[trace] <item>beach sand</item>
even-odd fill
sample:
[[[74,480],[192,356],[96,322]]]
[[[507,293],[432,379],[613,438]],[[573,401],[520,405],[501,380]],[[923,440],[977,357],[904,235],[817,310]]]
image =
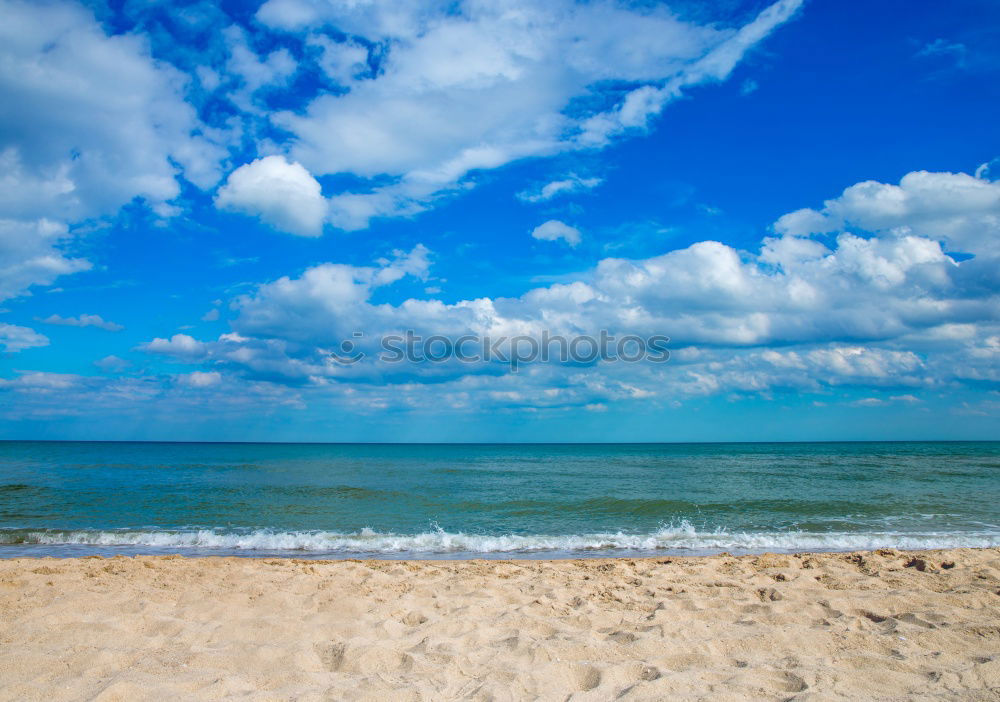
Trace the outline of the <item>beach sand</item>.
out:
[[[1000,699],[1000,549],[779,555],[729,557],[538,561],[311,561],[276,559],[192,559],[177,557],[0,560],[0,699],[13,700],[263,699],[482,700],[820,699]]]

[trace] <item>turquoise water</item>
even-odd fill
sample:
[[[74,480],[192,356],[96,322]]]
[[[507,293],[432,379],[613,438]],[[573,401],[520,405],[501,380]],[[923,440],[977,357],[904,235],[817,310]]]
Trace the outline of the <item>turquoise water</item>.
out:
[[[1000,442],[550,445],[373,445],[0,442],[0,557],[157,553],[410,558],[549,557],[859,549],[881,547],[920,548],[1000,545]]]

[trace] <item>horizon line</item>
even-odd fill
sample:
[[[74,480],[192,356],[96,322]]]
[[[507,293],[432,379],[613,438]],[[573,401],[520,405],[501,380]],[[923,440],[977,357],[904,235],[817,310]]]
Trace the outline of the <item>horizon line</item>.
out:
[[[0,443],[103,443],[130,444],[201,444],[224,445],[306,445],[329,446],[556,446],[598,446],[663,445],[796,444],[849,444],[872,443],[1000,443],[999,439],[835,439],[813,440],[714,440],[692,441],[594,441],[590,442],[568,441],[500,441],[456,442],[442,441],[438,442],[372,441],[283,441],[199,440],[115,439],[8,439],[0,438]]]

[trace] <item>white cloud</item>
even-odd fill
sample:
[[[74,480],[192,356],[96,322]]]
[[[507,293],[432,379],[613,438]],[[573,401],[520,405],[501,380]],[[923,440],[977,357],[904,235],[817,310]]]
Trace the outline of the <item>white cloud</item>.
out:
[[[425,279],[430,263],[430,250],[418,244],[411,252],[395,251],[392,258],[380,260],[377,266],[364,267],[327,263],[309,268],[297,279],[285,277],[261,286],[253,296],[241,296],[233,303],[240,314],[239,333],[252,334],[260,331],[266,335],[306,341],[318,338],[308,328],[315,324],[323,339],[349,338],[354,331],[364,329],[386,314],[392,315],[393,307],[373,307],[368,301],[374,290],[396,282],[407,275]],[[286,308],[298,308],[295,319],[289,318],[285,313]]]
[[[40,321],[46,324],[62,326],[85,327],[94,327],[108,331],[116,332],[125,329],[122,325],[105,320],[98,315],[88,314],[82,314],[77,317],[68,317],[64,318],[54,314]]]
[[[981,164],[975,170],[974,175],[977,179],[986,180],[1000,180],[1000,173],[997,172],[997,167],[1000,166],[1000,158],[996,158],[992,160]]]
[[[49,342],[48,338],[27,327],[20,326],[3,323],[0,323],[0,343],[6,352],[17,352],[27,348],[47,346]]]
[[[191,387],[202,388],[218,385],[221,381],[222,377],[220,373],[215,371],[207,372],[195,371],[190,373],[177,376],[178,380],[182,383]]]
[[[183,98],[184,78],[179,72],[153,61],[142,38],[130,35],[106,36],[90,13],[78,5],[56,2],[43,4],[3,0],[0,45],[4,60],[0,65],[0,91],[4,94],[6,108],[0,112],[0,149],[5,160],[5,185],[0,196],[0,209],[6,216],[19,218],[54,217],[73,219],[111,213],[138,195],[156,203],[173,199],[179,191],[177,176],[181,174],[203,187],[216,181],[221,151],[197,132],[199,125],[193,109]]]
[[[916,171],[906,174],[898,185],[867,181],[850,186],[839,197],[826,201],[822,210],[803,209],[783,217],[775,224],[779,233],[797,236],[836,231],[849,226],[872,232],[896,230],[931,239],[945,241],[951,250],[991,255],[1000,232],[1000,182],[961,173]]]
[[[307,45],[320,51],[319,65],[325,74],[338,83],[346,85],[370,72],[368,61],[369,52],[367,48],[351,40],[338,42],[323,34],[314,34],[307,37]]]
[[[581,234],[579,230],[558,220],[548,220],[534,229],[531,233],[532,237],[539,240],[552,241],[556,241],[562,239],[568,244],[573,247],[577,246],[581,240]]]
[[[430,208],[437,196],[424,187],[410,187],[403,184],[378,187],[367,193],[345,193],[333,196],[328,200],[330,207],[329,220],[334,226],[347,231],[354,231],[367,228],[374,217],[411,217]]]
[[[774,224],[774,228],[780,235],[797,236],[808,236],[809,234],[826,233],[836,230],[837,224],[820,212],[806,207],[781,216]]]
[[[327,204],[321,193],[321,186],[301,164],[287,161],[284,156],[274,155],[262,158],[240,167],[230,174],[225,184],[218,192],[215,201],[219,208],[257,216],[263,221],[281,230],[297,235],[313,237],[321,235],[323,223],[327,210]]]
[[[407,276],[427,277],[431,255],[423,246],[365,266],[326,263],[308,268],[301,276],[276,279],[234,300],[233,332],[204,343],[183,335],[152,341],[145,350],[212,362],[263,379],[322,387],[340,381],[381,406],[438,400],[461,406],[507,401],[525,407],[575,406],[728,392],[765,394],[779,387],[813,391],[839,386],[910,388],[879,401],[912,403],[918,389],[958,383],[1000,381],[1000,302],[996,284],[982,282],[997,265],[993,256],[997,234],[988,230],[969,240],[974,258],[958,263],[944,253],[936,237],[918,235],[936,222],[943,232],[959,231],[967,217],[982,216],[988,201],[975,212],[926,191],[921,201],[912,189],[904,211],[893,216],[893,226],[875,233],[842,233],[819,240],[790,233],[795,221],[828,224],[827,212],[782,217],[776,227],[784,236],[763,238],[758,253],[741,252],[720,242],[705,241],[639,261],[608,257],[574,281],[535,288],[515,298],[474,297],[449,303],[436,299],[409,299],[397,304],[372,302],[376,291]],[[540,336],[544,329],[553,334],[664,334],[671,337],[672,361],[666,364],[601,364],[586,368],[533,365],[515,377],[488,363],[389,367],[376,361],[378,337],[411,329],[421,335]],[[370,354],[364,361],[345,367],[329,356],[346,338]],[[436,382],[431,390],[420,389],[428,379]],[[948,181],[953,174],[927,174]],[[828,212],[843,205],[827,204]]]
[[[398,306],[370,304],[372,289],[403,275],[397,267],[382,269],[325,263],[308,269],[299,279],[283,278],[261,287],[254,295],[239,298],[235,329],[241,333],[328,343],[355,329],[416,328],[432,333],[504,334],[577,331],[594,333],[602,327],[622,333],[667,333],[679,344],[700,343],[735,346],[843,340],[882,340],[956,321],[956,317],[979,321],[997,318],[994,292],[980,296],[958,288],[963,267],[946,256],[936,242],[917,237],[888,235],[869,239],[843,233],[834,249],[783,257],[782,267],[772,270],[771,239],[765,240],[760,257],[744,259],[734,248],[710,240],[644,260],[604,259],[581,281],[536,288],[517,298],[477,298],[445,304],[435,300],[410,299]]]
[[[0,416],[6,421],[59,417],[92,416],[98,411],[102,417],[116,416],[127,418],[145,417],[158,423],[194,416],[210,402],[215,417],[243,418],[250,411],[268,413],[285,408],[296,409],[303,407],[300,397],[294,389],[261,381],[248,381],[210,372],[165,376],[104,377],[27,371],[8,379],[0,378],[0,394],[9,393],[0,404]]]
[[[252,117],[265,117],[269,111],[265,103],[260,98],[262,92],[287,89],[300,67],[288,48],[281,47],[265,55],[258,54],[251,46],[251,40],[246,31],[234,24],[227,27],[222,31],[222,42],[227,59],[219,74],[206,67],[200,67],[197,73],[203,87],[210,91],[222,88],[219,92],[240,110],[244,128],[254,129]]]
[[[747,51],[777,27],[790,19],[802,4],[792,0],[787,2],[779,1],[764,9],[755,20],[742,27],[676,73],[668,77],[662,85],[647,85],[633,90],[614,108],[590,117],[583,122],[583,132],[577,139],[582,145],[599,146],[607,144],[610,138],[630,129],[645,128],[652,117],[660,113],[666,104],[680,96],[685,88],[701,83],[725,80]]]
[[[181,73],[152,59],[144,38],[130,34],[107,36],[87,9],[72,3],[0,0],[0,92],[3,96],[0,129],[0,298],[22,294],[32,285],[49,285],[56,277],[90,268],[86,261],[69,257],[60,247],[68,242],[67,224],[112,214],[138,196],[160,211],[180,193],[178,178],[182,176],[203,188],[216,183],[224,151],[205,135],[193,109],[184,99],[185,78]]]
[[[156,338],[138,348],[150,353],[171,355],[188,359],[196,359],[205,356],[205,345],[186,334],[179,333],[174,335],[169,339]]]
[[[861,407],[878,407],[887,404],[885,401],[879,398],[871,397],[858,400],[852,403],[852,406]]]
[[[83,377],[78,375],[36,371],[20,372],[16,378],[10,379],[0,379],[0,388],[32,392],[44,392],[64,390],[75,387],[83,381]]]
[[[535,191],[524,191],[517,194],[518,199],[533,203],[547,201],[559,196],[590,190],[598,186],[604,181],[600,178],[583,178],[571,173],[567,178],[550,182]]]
[[[228,73],[240,77],[249,91],[253,92],[264,86],[285,84],[299,68],[287,48],[280,48],[262,58],[248,47],[246,33],[234,24],[224,30],[229,50]]]
[[[61,223],[42,218],[34,221],[0,219],[0,301],[27,293],[32,285],[48,285],[62,275],[88,270],[92,265],[85,259],[70,257],[62,249],[69,238],[66,226]]]
[[[649,120],[692,85],[726,79],[745,53],[796,12],[800,0],[779,0],[748,25],[726,29],[721,22],[702,25],[681,21],[664,6],[629,7],[608,2],[578,3],[566,0],[496,4],[479,0],[417,4],[368,2],[313,3],[302,0],[270,0],[258,11],[257,20],[276,28],[305,34],[308,43],[323,50],[322,64],[347,93],[320,95],[302,111],[275,114],[272,121],[295,136],[289,156],[317,175],[350,173],[367,178],[392,178],[365,191],[342,193],[332,211],[337,227],[363,228],[371,217],[407,215],[431,205],[436,197],[455,188],[476,170],[497,168],[520,158],[546,156],[570,150],[599,147],[625,131],[646,129]],[[379,68],[372,74],[359,41],[378,47]],[[605,88],[614,81],[637,85],[621,97]],[[340,44],[322,36],[331,28],[352,38]]]

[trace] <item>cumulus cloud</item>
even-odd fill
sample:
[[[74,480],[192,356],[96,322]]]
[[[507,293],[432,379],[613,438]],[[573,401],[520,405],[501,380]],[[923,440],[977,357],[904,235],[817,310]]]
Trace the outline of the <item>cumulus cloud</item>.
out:
[[[779,233],[796,236],[830,232],[853,226],[873,233],[895,230],[946,243],[950,250],[985,255],[991,254],[1000,232],[1000,181],[959,173],[917,171],[906,174],[898,185],[867,181],[850,186],[839,197],[826,201],[822,210],[802,209],[784,216],[777,221],[775,227]]]
[[[27,221],[0,218],[0,301],[26,294],[33,285],[49,285],[59,276],[91,269],[92,264],[84,259],[68,255],[64,249],[70,238],[66,226],[62,223],[43,218]]]
[[[0,113],[0,299],[22,295],[67,274],[88,270],[93,264],[72,252],[87,221],[112,215],[138,197],[163,219],[182,214],[181,187],[185,181],[204,191],[216,187],[230,148],[250,147],[267,156],[235,169],[215,197],[219,208],[255,216],[278,229],[302,236],[319,236],[325,223],[348,230],[365,228],[374,216],[410,217],[470,185],[475,171],[501,167],[515,160],[603,146],[620,133],[644,129],[651,118],[689,86],[726,78],[745,53],[795,12],[800,0],[780,0],[743,27],[719,17],[703,24],[682,20],[665,7],[631,7],[614,3],[526,2],[503,6],[471,0],[416,5],[364,2],[345,5],[272,0],[260,8],[257,20],[287,33],[279,46],[266,51],[215,7],[194,5],[176,18],[183,32],[197,37],[199,63],[175,47],[181,30],[152,20],[154,13],[135,3],[122,9],[137,29],[120,35],[102,27],[88,8],[69,2],[37,3],[1,0],[0,89],[6,99]],[[524,196],[539,201],[597,186],[597,179],[571,175]],[[350,173],[368,184],[324,197],[314,176]],[[295,87],[299,76],[319,71],[326,86],[313,92]]]
[[[138,197],[165,213],[167,202],[179,196],[181,177],[205,188],[217,181],[223,151],[203,130],[192,107],[184,99],[185,77],[179,72],[152,59],[145,39],[135,35],[108,36],[87,9],[73,3],[2,0],[0,4],[0,92],[4,97],[0,113],[0,298],[22,294],[32,285],[48,285],[58,276],[88,269],[91,264],[65,254],[63,246],[69,241],[67,225],[84,219],[114,214],[120,207]]]
[[[210,185],[218,178],[221,150],[200,134],[194,109],[183,99],[184,78],[179,72],[153,61],[142,37],[127,35],[107,36],[89,12],[78,5],[56,2],[43,4],[3,0],[0,45],[5,59],[0,65],[0,88],[5,96],[5,108],[0,111],[0,130],[9,186],[2,189],[0,205],[9,216],[28,218],[43,216],[71,219],[112,212],[138,195],[156,203],[171,200],[180,192],[177,179],[180,174],[202,186]]]
[[[0,323],[0,343],[6,352],[16,352],[28,348],[46,346],[49,344],[48,338],[27,327],[20,326],[3,323]]]
[[[93,327],[109,331],[115,332],[123,330],[124,326],[113,322],[107,321],[98,315],[88,314],[82,314],[77,317],[61,317],[58,315],[54,314],[40,321],[46,324],[61,326],[86,327]]]
[[[218,192],[215,202],[219,208],[257,216],[266,223],[280,230],[301,236],[314,237],[322,234],[322,229],[327,210],[327,203],[321,193],[321,186],[300,163],[289,162],[284,156],[274,155],[262,158],[240,167],[230,174],[225,184]]]
[[[280,278],[234,300],[233,332],[203,343],[183,335],[151,341],[146,350],[171,354],[182,360],[201,359],[257,379],[318,387],[341,382],[391,404],[391,388],[407,387],[408,402],[418,402],[426,382],[435,385],[428,396],[456,403],[498,403],[503,396],[516,406],[552,407],[734,392],[760,394],[783,388],[817,391],[843,386],[908,389],[882,399],[908,403],[918,390],[960,382],[1000,382],[1000,303],[996,284],[983,282],[996,268],[994,228],[967,237],[970,218],[989,224],[991,182],[972,183],[962,174],[917,174],[967,195],[962,208],[932,189],[912,187],[911,173],[897,186],[866,184],[847,193],[905,190],[904,205],[888,217],[856,204],[848,216],[847,197],[828,201],[824,209],[784,216],[774,226],[781,235],[765,237],[756,252],[743,252],[720,242],[705,241],[645,259],[606,258],[577,280],[532,289],[517,297],[476,297],[448,303],[432,298],[406,300],[398,304],[372,301],[377,290],[406,276],[427,277],[432,256],[423,246],[365,266],[326,263],[308,268],[301,276]],[[377,360],[376,338],[409,329],[420,335],[491,337],[596,334],[603,329],[617,336],[663,334],[671,337],[672,360],[666,364],[534,365],[514,377],[494,364],[444,364],[390,368]],[[330,356],[346,338],[370,355],[360,363],[345,366]],[[974,258],[958,261],[949,256],[940,243],[960,231]],[[860,233],[859,220],[879,229]]]
[[[140,349],[150,353],[170,355],[183,358],[192,359],[202,358],[205,354],[205,345],[186,334],[179,333],[174,335],[169,339],[155,338],[151,341],[141,345]]]
[[[356,266],[328,263],[309,268],[298,278],[284,277],[261,286],[254,294],[241,296],[234,301],[234,306],[239,312],[239,322],[235,325],[236,333],[249,335],[257,333],[297,341],[309,341],[317,338],[331,340],[369,327],[375,319],[391,315],[394,308],[370,305],[368,301],[376,289],[394,283],[408,275],[423,279],[430,267],[430,251],[420,244],[409,252],[395,251],[391,257],[378,261],[376,266]],[[291,316],[285,313],[287,307],[298,311]]]
[[[473,0],[411,4],[364,2],[344,4],[270,0],[257,13],[258,20],[274,28],[304,35],[308,45],[322,47],[322,66],[345,91],[319,95],[303,109],[275,114],[272,122],[295,136],[290,156],[315,174],[349,173],[373,180],[371,189],[341,193],[332,210],[336,227],[362,229],[373,216],[404,216],[429,206],[477,170],[498,168],[515,160],[607,145],[617,135],[646,128],[653,117],[691,86],[726,79],[746,53],[798,10],[800,0],[780,0],[743,27],[725,27],[723,22],[700,24],[683,21],[663,6],[630,7],[617,3],[518,2],[501,5]],[[331,31],[350,37],[343,42],[331,42]],[[634,85],[621,95],[614,84]]]
[[[600,178],[582,178],[574,174],[563,179],[552,181],[535,190],[527,190],[516,194],[519,200],[534,203],[548,201],[556,197],[590,190],[597,187],[604,181]]]
[[[574,248],[581,242],[581,234],[579,230],[558,220],[548,220],[534,229],[531,233],[532,237],[539,240],[550,241],[556,241],[561,239]]]

